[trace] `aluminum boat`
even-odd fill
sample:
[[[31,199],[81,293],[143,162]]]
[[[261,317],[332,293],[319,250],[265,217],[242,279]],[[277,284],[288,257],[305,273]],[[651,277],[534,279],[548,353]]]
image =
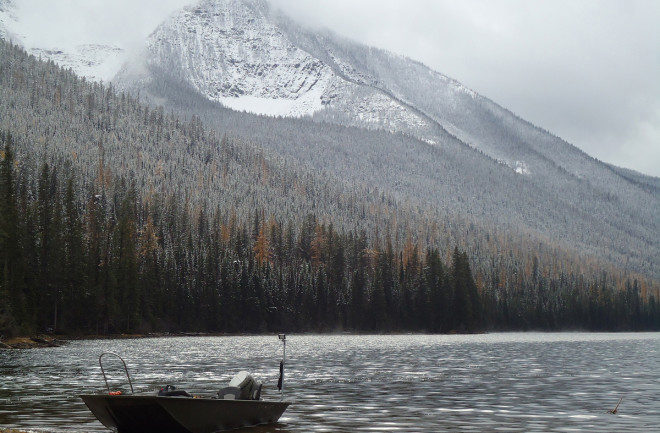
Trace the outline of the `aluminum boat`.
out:
[[[242,371],[233,377],[229,384],[210,396],[197,396],[168,384],[156,393],[134,393],[131,379],[125,361],[115,353],[104,353],[98,358],[106,385],[107,394],[89,394],[80,396],[89,409],[103,425],[120,433],[144,433],[148,432],[171,433],[213,433],[237,428],[277,422],[291,402],[283,401],[283,384],[286,336],[280,335],[284,348],[284,355],[280,365],[280,375],[278,383],[280,394],[280,401],[268,401],[261,398],[262,384],[257,383],[248,372]],[[102,362],[103,356],[115,356],[121,360],[130,386],[131,393],[126,395],[110,389]]]

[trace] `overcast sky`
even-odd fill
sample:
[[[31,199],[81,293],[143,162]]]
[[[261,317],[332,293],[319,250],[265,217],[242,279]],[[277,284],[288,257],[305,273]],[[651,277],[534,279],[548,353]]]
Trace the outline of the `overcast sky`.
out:
[[[312,27],[326,27],[357,41],[405,55],[457,80],[527,120],[563,138],[600,160],[660,177],[660,0],[270,0],[272,4]],[[34,40],[25,42],[38,44],[42,38],[65,45],[84,39],[91,42],[112,43],[125,47],[149,34],[158,23],[190,0],[16,0],[21,11],[33,27]]]

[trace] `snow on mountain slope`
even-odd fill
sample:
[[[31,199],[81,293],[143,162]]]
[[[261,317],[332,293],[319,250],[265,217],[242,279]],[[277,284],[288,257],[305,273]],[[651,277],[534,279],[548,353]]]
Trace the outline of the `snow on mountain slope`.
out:
[[[464,117],[474,116],[481,117],[486,100],[458,82],[405,57],[354,43],[329,32],[312,32],[270,8],[264,0],[203,0],[197,4],[185,8],[161,24],[148,39],[144,60],[147,64],[164,70],[186,83],[205,97],[236,110],[268,115],[289,117],[312,116],[317,120],[359,127],[405,133],[433,145],[443,145],[451,134],[519,174],[532,175],[539,172],[538,154],[514,142],[514,149],[508,139],[501,140],[478,133],[482,119],[465,121]],[[151,78],[145,68],[136,65],[138,59],[118,74],[119,86],[140,91]]]
[[[93,81],[102,81],[107,82],[111,80],[121,68],[125,60],[124,50],[122,48],[97,44],[82,44],[69,49],[62,49],[54,48],[50,49],[36,48],[29,49],[30,53],[38,57],[51,60],[63,67],[67,69],[70,68],[79,75],[87,78]]]
[[[394,105],[405,108],[405,121],[392,122],[392,113],[381,109],[377,104],[369,104],[370,125],[379,124],[385,129],[400,131],[431,143],[441,144],[448,142],[447,135],[451,135],[525,178],[558,186],[557,193],[565,192],[566,182],[556,182],[560,178],[566,176],[582,180],[600,194],[619,196],[623,202],[628,202],[630,196],[635,196],[624,178],[612,173],[609,167],[556,136],[529,123],[494,102],[466,87],[459,82],[431,69],[419,62],[382,50],[358,44],[329,32],[312,32],[282,15],[273,15],[273,19],[294,44],[330,65],[335,73],[360,87],[363,93],[378,92],[391,100]],[[336,121],[355,126],[364,126],[364,106],[356,102],[355,94],[344,94],[334,99],[325,110],[315,114],[315,119]]]
[[[102,45],[83,40],[81,45],[66,48],[54,46],[26,47],[13,0],[0,0],[0,35],[22,45],[32,54],[55,62],[91,80],[117,81],[123,88],[139,91],[151,78],[141,62],[164,69],[208,98],[235,110],[275,116],[312,116],[316,120],[366,128],[405,133],[430,144],[442,146],[451,135],[516,173],[530,177],[554,176],[554,165],[579,178],[590,178],[597,172],[599,185],[608,177],[603,165],[567,143],[533,126],[458,82],[406,57],[354,43],[327,31],[312,31],[271,9],[265,0],[203,0],[182,10],[162,23],[149,38],[140,57],[130,59],[116,76],[127,56],[123,47]]]
[[[159,103],[171,99],[170,88],[164,82],[180,83],[208,100],[219,102],[228,107],[263,114],[296,117],[309,115],[315,121],[402,133],[437,147],[441,158],[469,158],[454,163],[464,167],[463,176],[496,176],[503,179],[513,175],[535,196],[517,199],[507,191],[491,191],[494,183],[477,180],[468,201],[480,196],[489,214],[483,218],[506,220],[502,215],[515,213],[522,225],[557,234],[570,223],[573,235],[585,237],[587,244],[600,246],[602,242],[589,221],[599,221],[620,238],[626,233],[649,242],[656,248],[657,240],[650,233],[658,226],[657,201],[643,192],[630,180],[561,139],[533,125],[454,80],[406,57],[352,42],[328,31],[312,31],[273,10],[262,0],[204,0],[173,15],[149,37],[145,67],[131,65],[141,74],[131,75],[128,68],[117,77],[117,83]],[[316,152],[308,153],[311,140],[301,132],[299,136],[274,145],[281,151],[298,158],[305,164],[317,164],[331,172],[342,172],[349,161],[341,161],[347,153],[343,150],[318,162]],[[358,142],[366,156],[370,151],[382,170],[389,173],[395,165],[385,162],[406,157],[405,150],[392,154],[379,153]],[[462,185],[445,191],[443,197],[433,197],[440,205],[456,206],[451,197],[463,195]],[[439,191],[451,181],[443,179],[434,184],[410,186],[417,192]],[[580,215],[581,223],[565,220],[567,214]],[[422,174],[437,180],[432,165]],[[483,197],[483,191],[490,191],[493,202]],[[457,147],[475,149],[479,155],[461,150]],[[441,161],[434,161],[437,170]]]
[[[181,72],[183,78],[201,93],[210,99],[219,101],[231,108],[272,115],[295,116],[306,115],[322,109],[322,95],[336,78],[329,67],[293,45],[282,34],[266,17],[263,4],[231,1],[205,1],[196,6],[189,7],[160,26],[149,38],[148,47],[150,61],[162,64]]]
[[[29,46],[20,21],[20,14],[15,2],[11,0],[0,0],[0,38],[11,41],[23,47],[29,53],[39,58],[51,60],[65,68],[70,68],[79,75],[91,80],[109,82],[121,68],[122,64],[126,61],[126,51],[120,47],[101,44],[94,44],[87,41],[72,47],[61,47],[56,45],[40,46]]]
[[[0,0],[0,38],[13,41],[15,43],[20,42],[23,38],[20,33],[16,8],[15,3],[11,0]]]
[[[170,71],[206,97],[235,110],[275,116],[299,117],[324,113],[324,117],[339,123],[392,131],[405,131],[431,142],[438,142],[428,120],[380,89],[370,86],[371,79],[337,57],[332,62],[311,54],[288,36],[283,28],[284,18],[275,16],[265,1],[253,0],[205,0],[194,6],[187,7],[163,23],[149,38],[147,45],[147,63]],[[149,76],[136,77],[133,65],[129,65],[117,79],[121,83],[149,80]]]
[[[622,176],[613,177],[610,169],[564,141],[528,123],[458,82],[406,57],[358,44],[327,31],[312,31],[269,7],[265,0],[202,0],[198,4],[184,8],[166,20],[151,34],[141,55],[125,63],[119,75],[115,76],[127,54],[121,47],[84,43],[72,48],[47,47],[25,47],[31,54],[51,60],[92,80],[114,81],[124,88],[141,91],[152,78],[148,71],[150,66],[160,68],[190,86],[206,98],[236,110],[268,115],[293,117],[310,116],[317,120],[364,128],[400,132],[441,147],[456,138],[517,174],[544,182],[556,176],[559,169],[579,179],[585,179],[608,194],[621,190]],[[0,33],[20,44],[24,41],[13,0],[0,0]],[[159,103],[162,96],[154,95],[154,102]]]
[[[374,185],[404,201],[410,200],[460,215],[471,215],[496,225],[559,240],[614,261],[636,261],[636,269],[651,270],[660,252],[660,202],[655,185],[632,174],[620,172],[594,159],[559,138],[540,129],[458,82],[408,58],[352,42],[327,31],[313,31],[272,10],[264,0],[204,0],[171,16],[150,35],[141,54],[124,65],[112,84],[188,117],[196,114],[220,131],[240,135],[312,169],[370,186]],[[81,70],[82,57],[72,60],[70,51],[42,48],[41,57],[58,56]],[[224,109],[211,101],[239,111],[307,119],[267,119]],[[101,66],[90,61],[88,75]]]
[[[590,182],[604,193],[615,194],[624,189],[623,178],[614,175],[609,168],[562,140],[534,126],[454,80],[406,57],[355,43],[328,31],[313,31],[270,8],[266,0],[202,0],[198,4],[184,8],[161,24],[148,39],[143,66],[136,58],[115,78],[120,87],[139,91],[146,97],[145,84],[151,80],[149,68],[154,66],[190,86],[206,98],[236,110],[268,115],[290,117],[311,116],[316,120],[370,129],[378,129],[410,135],[430,144],[442,147],[456,138],[517,174],[542,182],[550,182],[562,173]],[[153,97],[159,103],[162,94]]]

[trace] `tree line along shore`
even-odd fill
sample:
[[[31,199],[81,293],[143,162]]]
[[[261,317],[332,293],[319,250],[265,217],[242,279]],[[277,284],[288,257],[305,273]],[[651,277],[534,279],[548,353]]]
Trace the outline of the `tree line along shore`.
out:
[[[363,230],[340,231],[311,212],[298,226],[291,220],[279,220],[256,207],[252,216],[241,220],[233,210],[188,207],[184,198],[173,194],[140,193],[131,182],[120,177],[103,178],[93,184],[89,200],[81,203],[74,193],[79,178],[75,170],[44,162],[36,172],[14,163],[11,133],[0,135],[3,153],[0,168],[1,245],[0,268],[0,332],[8,337],[52,332],[65,335],[107,335],[169,332],[240,333],[305,332],[398,332],[461,333],[516,330],[559,330],[574,329],[607,331],[660,329],[660,301],[635,279],[623,281],[621,288],[607,273],[593,280],[576,271],[547,276],[538,258],[510,276],[495,266],[488,274],[472,272],[470,256],[459,248],[425,247],[411,237],[402,242],[385,229],[368,233]]]

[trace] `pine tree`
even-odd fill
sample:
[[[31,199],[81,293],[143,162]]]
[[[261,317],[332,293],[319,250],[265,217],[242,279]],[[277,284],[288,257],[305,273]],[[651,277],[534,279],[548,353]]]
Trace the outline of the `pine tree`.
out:
[[[122,306],[120,313],[124,316],[121,320],[123,331],[129,331],[137,330],[141,326],[140,319],[140,287],[138,283],[137,244],[137,233],[135,220],[136,210],[134,187],[130,187],[121,202],[116,229],[114,236],[113,271],[119,293],[119,301]]]
[[[61,326],[64,329],[78,330],[83,329],[86,320],[85,316],[90,313],[89,304],[90,300],[85,291],[87,284],[85,276],[85,256],[82,221],[80,212],[76,201],[74,181],[73,175],[70,175],[67,181],[64,203],[64,219],[62,227],[63,233],[64,251],[62,259],[64,276],[63,291],[63,304],[66,308],[67,312],[63,319],[65,323]]]
[[[0,143],[5,144],[0,159],[0,334],[13,335],[17,330],[18,325],[14,316],[14,309],[21,308],[22,291],[20,262],[21,256],[18,245],[19,230],[18,225],[18,213],[14,188],[14,160],[11,134],[0,133]]]
[[[429,290],[429,304],[432,311],[430,327],[434,332],[440,332],[448,329],[449,303],[448,289],[446,285],[446,279],[444,267],[441,261],[439,250],[435,249],[430,249],[427,253],[425,271],[425,283]]]
[[[452,274],[453,296],[453,308],[454,316],[453,325],[454,329],[461,331],[470,331],[473,327],[474,314],[468,278],[466,274],[466,264],[462,253],[455,247],[453,255]]]
[[[57,235],[53,226],[53,216],[55,209],[55,188],[56,182],[47,163],[43,163],[38,183],[37,213],[38,219],[37,239],[38,257],[38,284],[32,294],[32,300],[36,311],[39,329],[43,331],[53,327],[55,322],[51,308],[54,308],[54,316],[57,316],[58,293],[54,276],[54,271],[56,267],[54,245]]]

